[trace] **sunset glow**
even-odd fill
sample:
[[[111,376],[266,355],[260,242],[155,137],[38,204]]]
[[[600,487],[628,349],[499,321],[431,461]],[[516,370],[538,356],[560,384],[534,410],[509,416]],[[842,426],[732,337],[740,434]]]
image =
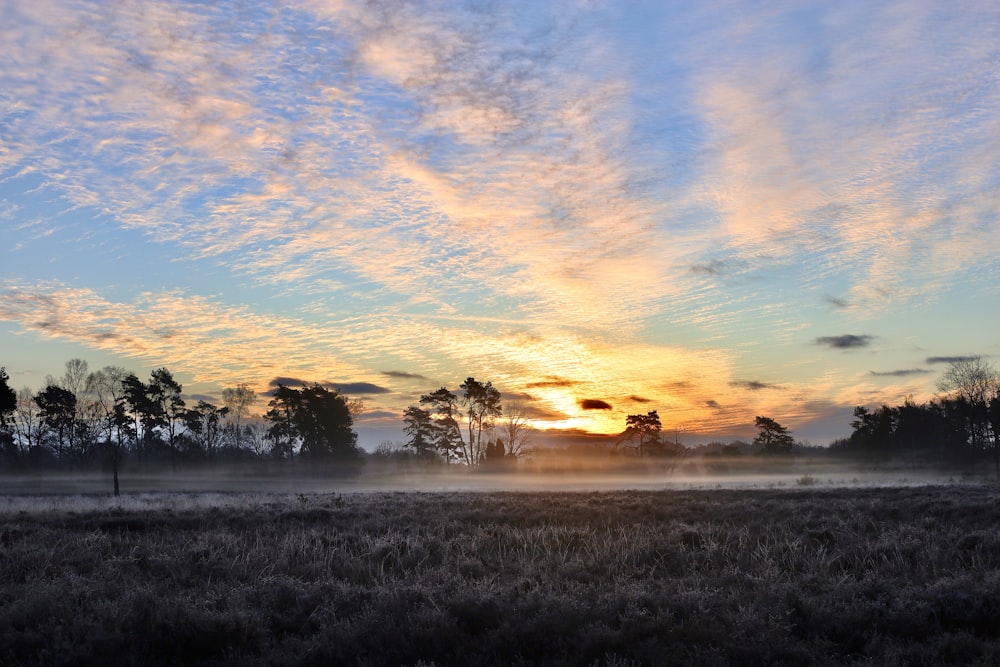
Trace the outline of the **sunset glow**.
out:
[[[137,370],[168,366],[190,395],[213,397],[243,381],[263,393],[276,377],[333,383],[366,404],[358,423],[362,446],[402,437],[402,412],[428,391],[476,376],[521,403],[535,428],[575,435],[620,433],[627,415],[657,409],[665,430],[692,441],[752,436],[754,415],[770,415],[816,445],[849,434],[852,407],[928,399],[949,358],[1000,355],[1000,41],[1000,8],[992,3],[886,2],[582,2],[464,3],[297,0],[282,8],[239,2],[0,0],[0,348],[0,360],[15,386],[37,389],[71,357]]]

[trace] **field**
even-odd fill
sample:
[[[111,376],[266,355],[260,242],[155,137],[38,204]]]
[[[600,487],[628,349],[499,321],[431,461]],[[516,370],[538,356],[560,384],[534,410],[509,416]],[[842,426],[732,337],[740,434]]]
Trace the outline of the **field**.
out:
[[[1000,494],[994,485],[945,485],[880,488],[800,488],[642,491],[209,494],[133,493],[117,499],[96,495],[0,496],[0,665],[117,664],[380,665],[572,664],[576,665],[733,664],[1000,664]]]

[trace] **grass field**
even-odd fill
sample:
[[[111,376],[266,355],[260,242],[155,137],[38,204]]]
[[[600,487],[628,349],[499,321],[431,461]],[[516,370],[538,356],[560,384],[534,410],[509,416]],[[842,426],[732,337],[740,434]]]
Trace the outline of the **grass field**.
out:
[[[663,664],[1000,664],[1000,494],[995,486],[956,485],[900,488],[789,488],[781,489],[565,492],[277,494],[134,494],[115,499],[102,496],[0,496],[0,665],[117,664],[461,665],[496,664],[656,665]]]

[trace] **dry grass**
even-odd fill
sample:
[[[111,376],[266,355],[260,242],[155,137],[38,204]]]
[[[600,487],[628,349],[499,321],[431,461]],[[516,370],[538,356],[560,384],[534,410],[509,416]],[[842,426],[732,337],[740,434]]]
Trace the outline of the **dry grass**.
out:
[[[145,495],[114,501],[95,497],[0,500],[0,664],[357,664],[361,665],[580,664],[996,664],[1000,657],[1000,499],[993,487],[545,493],[395,493],[328,495]]]

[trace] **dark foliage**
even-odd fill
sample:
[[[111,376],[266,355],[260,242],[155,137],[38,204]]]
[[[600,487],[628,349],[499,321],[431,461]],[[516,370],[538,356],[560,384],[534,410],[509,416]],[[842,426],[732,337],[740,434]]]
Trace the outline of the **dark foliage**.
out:
[[[358,458],[357,436],[353,429],[353,419],[347,402],[340,393],[317,384],[309,385],[297,390],[278,383],[265,417],[271,424],[272,439],[281,445],[280,452],[284,455],[290,456],[297,442],[301,456],[319,461],[344,460],[354,460]]]

